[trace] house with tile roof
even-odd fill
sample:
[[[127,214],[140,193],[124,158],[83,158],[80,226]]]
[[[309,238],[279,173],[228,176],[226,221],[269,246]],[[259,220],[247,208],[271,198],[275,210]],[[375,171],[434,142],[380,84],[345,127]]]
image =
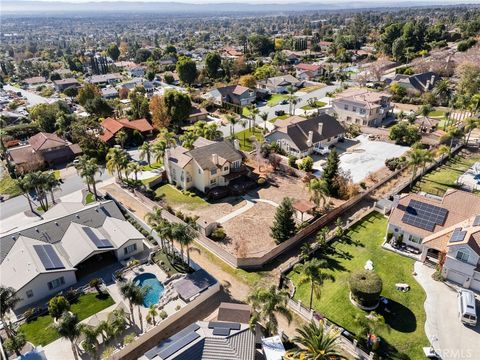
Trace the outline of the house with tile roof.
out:
[[[270,143],[276,142],[287,154],[295,156],[299,158],[309,155],[316,151],[320,151],[320,149],[324,149],[344,138],[345,130],[343,127],[334,117],[327,114],[321,114],[311,118],[306,118],[298,116],[292,116],[283,120],[277,120],[274,124],[274,129],[269,133],[265,135],[265,140]]]
[[[216,105],[220,106],[224,106],[243,107],[248,105],[254,102],[256,98],[256,91],[252,89],[239,85],[228,85],[230,86],[221,87],[213,90],[207,93],[203,97],[206,99],[212,100]]]
[[[15,165],[17,172],[22,173],[38,170],[46,167],[50,167],[55,165],[68,163],[83,152],[78,144],[73,144],[52,133],[40,132],[28,139],[28,144],[8,149],[7,154],[8,160]]]
[[[164,157],[164,165],[169,182],[185,190],[193,188],[205,193],[210,189],[217,186],[227,186],[231,181],[240,177],[245,174],[245,169],[242,165],[243,157],[239,149],[238,141],[234,144],[227,141],[221,141],[217,142],[208,140],[203,138],[199,138],[193,144],[194,148],[190,150],[181,146],[177,146],[173,148],[166,149]]]
[[[480,214],[480,202],[478,196],[472,193],[460,190],[449,189],[442,198],[414,193],[410,193],[401,195],[395,201],[390,214],[387,232],[397,239],[401,239],[406,245],[422,250],[424,245],[423,241],[432,235],[461,222],[477,214]]]
[[[128,261],[131,257],[138,256],[144,251],[143,235],[126,221],[117,205],[112,200],[86,206],[70,203],[62,203],[46,212],[43,219],[20,228],[13,229],[0,237],[0,285],[14,288],[20,300],[15,309],[20,309],[49,297],[56,295],[59,291],[74,286],[81,277],[93,271],[99,270],[99,259],[104,264],[111,264],[117,261]]]
[[[459,284],[465,288],[470,288],[480,292],[480,212],[465,220],[452,225],[434,233],[424,238],[422,242],[423,247],[421,261],[432,260],[440,263],[442,270],[442,275],[446,279]]]
[[[127,131],[127,135],[132,135],[133,131],[138,131],[142,136],[147,137],[153,134],[154,130],[153,126],[145,119],[130,120],[125,118],[126,119],[117,119],[109,117],[102,121],[101,125],[103,129],[103,134],[100,135],[100,139],[105,142],[113,144],[115,141],[115,135],[121,130]]]
[[[289,88],[298,89],[302,87],[304,83],[293,76],[289,74],[285,74],[287,75],[283,75],[269,78],[264,81],[259,82],[257,86],[262,89],[266,89],[273,93],[278,93],[282,94],[284,93],[288,93]]]
[[[368,89],[348,89],[336,95],[336,96],[332,101],[332,106],[338,117],[337,117],[340,122],[348,124],[357,124],[363,126],[370,126],[375,127],[380,126],[382,122],[387,116],[392,109],[390,101],[392,96],[389,93],[373,91]]]
[[[317,64],[300,63],[296,65],[295,64],[296,72],[296,77],[301,80],[312,80],[317,77],[321,75],[323,71],[323,67],[322,66]]]

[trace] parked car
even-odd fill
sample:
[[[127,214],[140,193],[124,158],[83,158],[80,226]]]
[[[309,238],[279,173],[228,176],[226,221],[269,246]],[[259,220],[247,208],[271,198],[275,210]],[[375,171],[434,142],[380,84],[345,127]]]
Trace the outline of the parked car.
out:
[[[278,103],[281,105],[287,105],[288,103],[288,101],[287,100],[283,100]]]
[[[458,292],[458,313],[460,321],[464,324],[470,326],[476,326],[477,320],[475,300],[475,294],[469,290],[463,289]]]
[[[276,110],[274,114],[276,115],[274,116],[282,116],[286,113],[285,112],[284,110]]]

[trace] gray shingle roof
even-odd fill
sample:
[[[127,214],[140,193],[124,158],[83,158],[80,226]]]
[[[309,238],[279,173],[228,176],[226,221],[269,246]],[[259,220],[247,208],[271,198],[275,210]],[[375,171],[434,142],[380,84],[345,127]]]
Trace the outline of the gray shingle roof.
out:
[[[192,157],[199,165],[203,170],[210,169],[215,169],[219,166],[213,162],[212,155],[217,154],[219,158],[220,166],[224,161],[221,159],[231,162],[243,159],[241,153],[235,149],[233,145],[225,141],[217,142],[212,144],[193,149],[185,154]]]

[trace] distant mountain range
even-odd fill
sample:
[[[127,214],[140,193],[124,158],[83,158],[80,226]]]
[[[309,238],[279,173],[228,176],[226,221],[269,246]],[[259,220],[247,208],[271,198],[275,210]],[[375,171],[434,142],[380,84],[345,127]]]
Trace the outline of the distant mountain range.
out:
[[[37,1],[1,0],[1,10],[3,14],[22,14],[31,13],[39,15],[47,15],[65,13],[90,14],[111,13],[149,13],[170,14],[179,13],[183,14],[232,13],[254,13],[273,14],[293,12],[329,10],[380,8],[411,7],[431,6],[460,5],[459,0],[441,1],[427,0],[411,1],[413,0],[387,1],[378,0],[373,2],[369,1],[332,2],[328,0],[321,2],[304,2],[254,3],[198,3],[166,2],[114,1],[71,2],[65,1]],[[461,3],[470,4],[478,4],[478,0],[465,0]]]

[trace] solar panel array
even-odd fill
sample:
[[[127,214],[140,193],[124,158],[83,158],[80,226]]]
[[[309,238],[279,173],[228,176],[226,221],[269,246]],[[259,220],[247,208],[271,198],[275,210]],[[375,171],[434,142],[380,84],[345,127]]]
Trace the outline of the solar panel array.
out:
[[[232,329],[233,330],[240,330],[240,327],[241,328],[239,323],[228,322],[210,321],[208,325],[208,329],[213,329],[212,335],[217,336],[229,336]]]
[[[466,231],[462,231],[462,228],[456,228],[453,232],[450,239],[450,242],[459,242],[464,240],[467,232]]]
[[[52,245],[33,245],[33,247],[46,270],[64,269],[65,267],[57,254],[54,249]]]
[[[480,215],[477,215],[474,220],[473,225],[474,226],[480,226]]]
[[[444,224],[446,217],[448,213],[448,210],[440,207],[425,203],[415,200],[411,200],[405,211],[402,221],[407,224],[429,231],[433,231],[436,225],[440,225]]]
[[[100,249],[105,248],[113,248],[112,244],[109,240],[105,238],[101,239],[97,235],[91,228],[87,227],[82,227],[83,230],[89,238],[95,245],[96,247]]]
[[[145,353],[145,357],[149,359],[153,359],[154,358],[163,351],[168,349],[171,346],[189,334],[197,331],[201,327],[195,323],[188,326],[171,337],[167,339],[160,344],[154,347]]]
[[[200,336],[197,332],[192,332],[179,339],[164,349],[162,350],[157,354],[160,359],[166,359],[185,347],[200,337]]]

